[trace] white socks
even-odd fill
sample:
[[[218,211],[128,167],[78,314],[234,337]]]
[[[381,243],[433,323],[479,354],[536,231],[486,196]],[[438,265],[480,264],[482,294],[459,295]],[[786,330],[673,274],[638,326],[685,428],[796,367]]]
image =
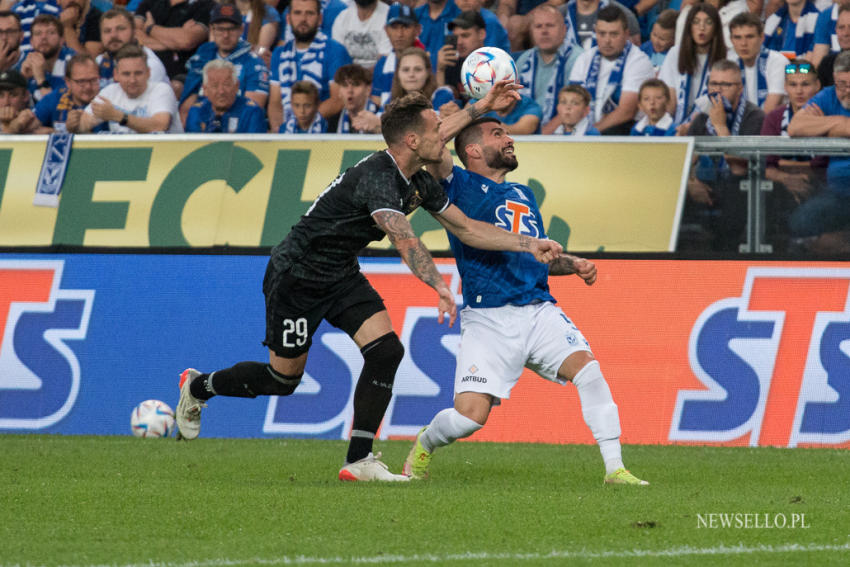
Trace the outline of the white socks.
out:
[[[435,449],[449,444],[458,439],[467,437],[481,429],[482,425],[462,415],[453,408],[448,408],[438,412],[420,438],[420,442],[425,450],[431,453]]]
[[[572,380],[578,392],[584,420],[590,429],[599,446],[607,474],[624,467],[619,439],[621,432],[617,407],[613,400],[610,390],[601,372],[598,361],[593,360],[582,368]]]

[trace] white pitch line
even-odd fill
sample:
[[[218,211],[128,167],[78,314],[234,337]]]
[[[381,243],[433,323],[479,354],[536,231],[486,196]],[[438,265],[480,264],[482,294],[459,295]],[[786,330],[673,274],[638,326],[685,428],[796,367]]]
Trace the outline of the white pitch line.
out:
[[[504,553],[474,552],[440,555],[433,554],[387,555],[360,557],[331,557],[287,556],[273,558],[227,559],[204,560],[187,562],[151,562],[131,564],[65,565],[60,567],[236,567],[242,565],[364,565],[401,564],[409,562],[428,562],[442,564],[472,561],[507,561],[511,562],[537,560],[635,558],[650,557],[722,556],[731,555],[828,552],[837,551],[850,551],[850,542],[840,545],[796,544],[746,546],[742,544],[731,546],[724,545],[704,548],[684,546],[655,550],[590,551],[586,550],[566,551],[553,550],[547,553]],[[0,567],[35,567],[34,563],[1,565]]]

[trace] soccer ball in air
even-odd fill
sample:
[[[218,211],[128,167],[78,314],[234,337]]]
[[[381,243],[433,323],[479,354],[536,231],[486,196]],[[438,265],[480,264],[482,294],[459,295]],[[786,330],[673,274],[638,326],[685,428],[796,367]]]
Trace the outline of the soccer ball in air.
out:
[[[517,80],[517,69],[514,61],[509,54],[499,48],[491,47],[483,47],[474,51],[464,60],[461,70],[461,77],[466,93],[474,99],[481,99],[486,95],[496,82],[506,79]]]
[[[142,402],[133,409],[131,416],[131,427],[134,437],[152,438],[169,437],[173,430],[175,424],[174,411],[165,403],[161,401],[150,399]]]

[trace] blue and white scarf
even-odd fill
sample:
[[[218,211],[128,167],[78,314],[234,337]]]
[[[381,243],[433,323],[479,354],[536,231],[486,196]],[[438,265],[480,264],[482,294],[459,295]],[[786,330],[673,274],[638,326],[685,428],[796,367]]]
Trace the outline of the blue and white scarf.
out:
[[[579,20],[577,10],[577,1],[573,0],[568,4],[565,16],[565,23],[567,30],[567,35],[566,40],[581,45],[581,38],[579,33],[578,24]],[[589,46],[581,46],[589,49],[597,45],[595,33],[591,33],[591,42]],[[600,0],[597,12],[609,4],[611,0]]]
[[[636,136],[666,136],[673,124],[673,119],[669,113],[667,113],[654,125],[649,125],[649,119],[646,115],[634,125],[629,135]]]
[[[542,106],[542,123],[546,123],[554,117],[557,111],[557,97],[566,80],[565,73],[565,66],[573,50],[573,45],[565,41],[559,49],[557,56],[557,65],[554,79],[546,87],[545,97]],[[537,68],[540,56],[539,49],[535,47],[529,57],[526,58],[521,69],[519,69],[519,83],[525,86],[520,93],[534,99],[537,87],[536,81],[537,75]]]
[[[320,29],[305,53],[302,56],[298,63],[294,38],[283,46],[278,67],[279,82],[285,123],[291,116],[291,92],[293,84],[299,80],[308,80],[314,83],[321,91],[323,75],[325,52],[328,38]]]
[[[768,94],[767,79],[767,66],[770,50],[762,46],[756,62],[757,88],[757,101],[754,101],[757,106],[762,106]],[[741,73],[744,96],[747,92],[746,76],[747,74],[743,60],[737,56],[737,60]]]
[[[563,124],[559,125],[553,134],[557,135],[576,136],[584,136],[591,127],[590,119],[590,115],[583,117],[573,128],[571,132],[567,132]]]
[[[297,119],[293,115],[283,124],[279,130],[279,133],[296,134],[319,134],[327,132],[327,121],[317,112],[311,124],[306,130],[302,130],[298,125]]]
[[[830,21],[830,28],[831,50],[832,53],[838,53],[842,51],[838,41],[836,30],[837,21],[839,13],[839,4],[837,3],[832,6]]]
[[[63,132],[56,132],[49,135],[41,170],[37,183],[36,190],[33,201],[33,205],[40,206],[58,207],[59,197],[67,170],[74,137],[73,133]]]
[[[604,102],[601,111],[601,115],[606,115],[615,109],[619,100],[619,95],[625,64],[633,45],[631,42],[627,42],[623,51],[615,62],[608,79],[605,91],[602,98]],[[591,95],[591,116],[596,116],[595,111],[598,83],[602,56],[596,47],[592,57],[584,83],[585,87]]]
[[[793,116],[793,111],[790,101],[783,112],[782,118],[780,126],[780,137],[789,137],[788,131],[788,126]]]
[[[811,50],[814,44],[814,33],[819,12],[811,1],[806,1],[795,27],[795,33],[794,50],[797,56],[801,56]],[[785,43],[784,38],[789,20],[787,4],[783,4],[778,10],[766,19],[764,29],[765,38],[763,44],[766,48],[783,52]],[[782,23],[786,23],[786,28],[782,27]]]
[[[694,75],[685,73],[681,73],[678,80],[676,113],[674,117],[674,122],[677,126],[688,121],[693,113],[693,104],[689,105],[690,97],[690,93],[693,83]],[[702,69],[694,99],[695,100],[707,94],[707,88],[711,55],[710,51],[706,58],[705,63]]]
[[[739,135],[740,128],[742,124],[744,115],[746,110],[747,102],[743,96],[739,99],[738,108],[733,110],[730,102],[725,97],[721,97],[726,115],[726,122],[731,136],[735,136]],[[717,136],[717,132],[710,118],[707,115],[706,124],[706,128],[708,135]]]
[[[351,118],[347,109],[343,109],[340,115],[337,127],[337,133],[343,134],[356,133],[362,133],[357,131],[352,131],[351,122]],[[364,110],[377,114],[380,114],[380,108],[371,99],[367,99],[366,105]]]

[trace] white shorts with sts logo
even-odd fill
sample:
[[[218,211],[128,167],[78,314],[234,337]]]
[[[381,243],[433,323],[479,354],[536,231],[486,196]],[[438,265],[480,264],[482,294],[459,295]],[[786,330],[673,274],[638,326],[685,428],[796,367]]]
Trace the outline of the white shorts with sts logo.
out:
[[[520,306],[511,305],[494,308],[464,308],[461,312],[461,340],[456,369],[455,392],[476,392],[489,394],[497,398],[509,398],[510,392],[525,368],[529,368],[545,379],[562,384],[566,381],[558,377],[557,372],[565,359],[574,352],[591,350],[585,337],[559,307],[550,302]]]

